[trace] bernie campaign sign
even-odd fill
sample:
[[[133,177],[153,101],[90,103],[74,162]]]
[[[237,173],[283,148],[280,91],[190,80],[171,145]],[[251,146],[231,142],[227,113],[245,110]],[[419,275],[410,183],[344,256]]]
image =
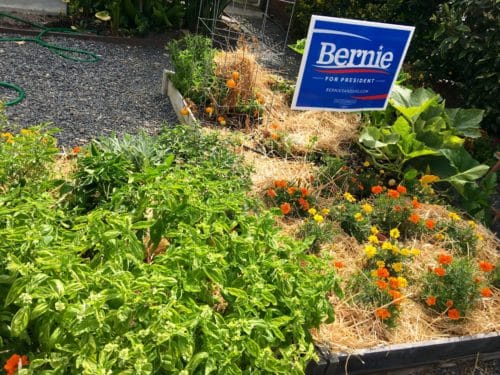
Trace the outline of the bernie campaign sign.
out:
[[[292,105],[292,109],[305,110],[347,111],[382,110],[386,108],[390,91],[399,73],[415,27],[319,16],[312,16]]]

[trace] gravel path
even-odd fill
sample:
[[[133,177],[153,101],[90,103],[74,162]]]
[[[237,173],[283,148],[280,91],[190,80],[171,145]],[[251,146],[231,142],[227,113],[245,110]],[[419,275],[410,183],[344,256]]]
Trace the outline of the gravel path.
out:
[[[6,81],[22,87],[26,93],[26,99],[18,105],[6,108],[6,112],[12,122],[24,126],[46,122],[50,122],[61,131],[56,136],[61,146],[72,146],[85,143],[92,139],[103,135],[133,133],[143,130],[149,133],[157,133],[167,121],[171,124],[176,123],[176,118],[168,99],[160,94],[162,69],[171,67],[165,48],[120,45],[80,40],[75,38],[47,37],[47,41],[69,47],[91,51],[101,56],[102,60],[97,63],[78,63],[65,59],[34,43],[19,44],[12,42],[0,43],[0,81]],[[13,98],[6,89],[0,88],[0,99]],[[13,36],[0,33],[0,38]]]

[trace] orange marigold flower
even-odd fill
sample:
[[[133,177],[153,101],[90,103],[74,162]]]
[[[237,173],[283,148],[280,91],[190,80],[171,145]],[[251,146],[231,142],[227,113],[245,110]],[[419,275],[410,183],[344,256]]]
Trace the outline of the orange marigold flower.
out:
[[[375,185],[377,186],[372,186],[371,188],[371,192],[374,194],[379,194],[383,192],[383,187],[379,185]]]
[[[460,311],[457,309],[454,308],[447,311],[449,312],[447,313],[448,317],[452,320],[458,320],[460,317]]]
[[[309,202],[303,198],[302,197],[298,199],[298,202],[302,209],[306,211],[309,210],[310,206],[309,207]]]
[[[390,197],[394,199],[395,199],[399,198],[400,194],[397,190],[391,189],[389,189],[387,193],[389,197]]]
[[[408,220],[413,223],[416,224],[418,224],[420,221],[420,216],[418,214],[414,213],[412,214],[411,214]]]
[[[297,188],[295,187],[289,187],[287,191],[289,195],[292,195],[296,192]]]
[[[206,106],[205,111],[208,115],[211,115],[212,114],[214,110],[213,107],[207,107]]]
[[[301,188],[300,190],[303,198],[304,197],[305,197],[309,195],[309,193],[308,189],[304,188]]]
[[[226,81],[226,84],[228,88],[233,89],[236,87],[236,81],[232,79],[230,79]]]
[[[492,292],[490,288],[486,287],[484,287],[481,291],[481,295],[484,297],[488,298],[492,296]]]
[[[280,138],[279,134],[273,133],[272,132],[271,137],[273,140],[279,140]]]
[[[240,73],[237,71],[233,71],[231,74],[232,79],[234,80],[238,80],[240,76]]]
[[[397,191],[401,194],[406,194],[407,192],[407,188],[401,185],[398,185],[397,187]]]
[[[271,122],[270,128],[274,130],[278,130],[280,127],[278,123],[274,122],[272,124]]]
[[[445,304],[448,308],[451,308],[454,304],[453,300],[447,300]]]
[[[441,277],[446,275],[446,270],[444,268],[440,267],[436,267],[435,269],[434,267],[434,273],[439,276]]]
[[[272,198],[275,198],[276,197],[276,193],[274,189],[270,188],[267,191],[267,195]]]
[[[411,202],[413,208],[416,209],[420,208],[420,204],[417,199],[413,199]]]
[[[388,269],[384,267],[377,269],[377,276],[380,278],[386,278],[390,276]]]
[[[393,289],[398,289],[400,285],[399,280],[395,277],[391,277],[389,280],[390,287]]]
[[[74,146],[72,150],[73,154],[77,154],[81,151],[81,147],[78,146]]]
[[[426,299],[426,303],[428,306],[432,306],[436,305],[436,297],[434,296],[430,296]]]
[[[480,269],[484,272],[490,272],[496,267],[491,263],[490,263],[487,261],[480,261],[479,264]]]
[[[289,214],[291,210],[291,205],[288,203],[284,203],[280,205],[281,212],[285,215]]]
[[[388,294],[391,295],[393,301],[395,301],[394,304],[398,305],[401,303],[403,295],[398,291],[396,290],[392,290],[392,289],[388,291]]]
[[[442,253],[438,255],[438,263],[445,265],[448,265],[452,262],[453,258],[451,255],[443,253]]]
[[[335,260],[334,265],[337,268],[341,268],[345,267],[345,264],[341,261],[336,261]]]
[[[184,116],[187,116],[189,113],[189,111],[187,107],[183,107],[180,111],[180,114]]]
[[[287,186],[287,181],[285,180],[278,180],[274,181],[274,186],[280,188],[286,188]]]
[[[425,175],[421,177],[419,181],[420,181],[421,185],[427,186],[425,185],[427,185],[435,182],[440,180],[441,179],[437,176],[433,175]]]
[[[425,222],[426,229],[427,228],[431,230],[434,229],[436,224],[434,220],[430,219],[427,219]]]
[[[21,363],[21,367],[29,364],[28,358],[25,354],[21,356],[17,354],[13,354],[6,362],[5,366],[4,364],[4,369],[7,375],[14,375],[15,373],[19,367],[19,363]]]
[[[391,315],[389,311],[385,308],[380,308],[375,311],[375,315],[380,318],[380,319],[385,320],[391,317]]]
[[[377,280],[376,283],[376,284],[379,288],[383,290],[387,289],[388,285],[387,282],[385,282],[381,280]]]

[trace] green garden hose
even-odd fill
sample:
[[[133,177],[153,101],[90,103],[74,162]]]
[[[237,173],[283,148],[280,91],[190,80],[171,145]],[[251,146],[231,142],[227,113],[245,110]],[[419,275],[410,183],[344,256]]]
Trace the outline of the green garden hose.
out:
[[[12,19],[16,21],[33,27],[42,31],[33,38],[25,37],[20,37],[0,38],[0,42],[34,42],[48,49],[52,52],[66,59],[77,62],[86,63],[84,62],[95,63],[101,59],[97,54],[88,51],[64,47],[58,46],[47,42],[42,39],[45,35],[51,32],[70,33],[75,34],[74,30],[66,28],[51,28],[19,18],[9,14],[0,12],[0,18],[3,17]],[[15,90],[18,94],[17,98],[4,104],[6,106],[12,106],[19,103],[24,99],[25,95],[24,91],[19,87],[11,83],[3,82],[0,81],[0,86]],[[82,57],[76,57],[73,55],[81,55]]]

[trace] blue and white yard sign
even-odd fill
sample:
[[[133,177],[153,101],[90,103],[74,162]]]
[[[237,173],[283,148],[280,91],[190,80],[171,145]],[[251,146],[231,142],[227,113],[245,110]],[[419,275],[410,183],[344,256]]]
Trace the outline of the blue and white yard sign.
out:
[[[305,110],[347,111],[380,110],[385,109],[392,86],[399,73],[415,27],[320,16],[312,16],[292,105],[292,109]]]

